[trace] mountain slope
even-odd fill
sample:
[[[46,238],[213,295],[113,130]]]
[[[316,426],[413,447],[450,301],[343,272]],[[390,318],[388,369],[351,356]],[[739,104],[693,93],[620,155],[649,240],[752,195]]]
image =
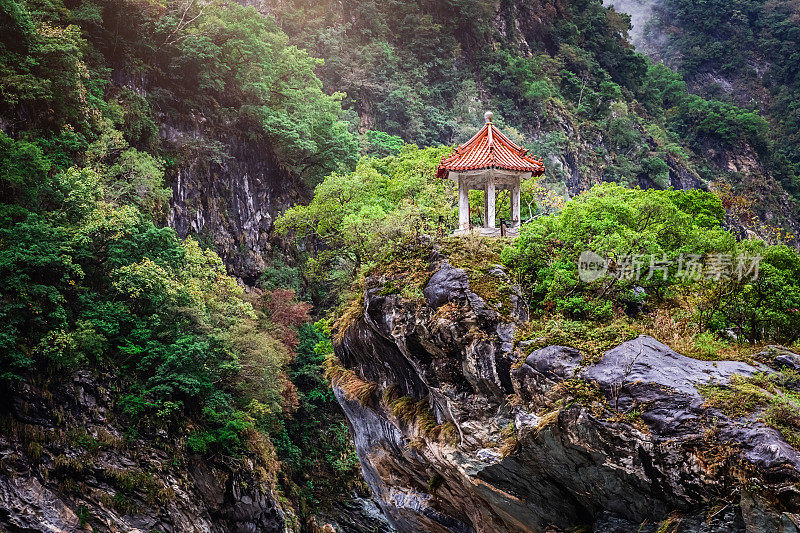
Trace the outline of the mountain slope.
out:
[[[237,275],[255,281],[270,259],[272,221],[278,212],[308,196],[309,188],[332,170],[352,167],[357,143],[342,120],[339,97],[324,94],[314,72],[317,61],[286,43],[286,37],[275,25],[252,8],[221,2],[125,0],[121,2],[91,1],[39,3],[8,0],[3,6],[0,76],[4,92],[0,108],[3,131],[17,139],[30,139],[40,146],[55,172],[76,163],[115,172],[115,200],[148,203],[157,222],[169,221],[182,237],[192,233],[215,247]],[[124,182],[138,180],[136,190],[119,190]],[[165,195],[162,178],[172,191]]]
[[[775,127],[776,142],[774,148],[783,165],[780,178],[786,188],[796,194],[798,189],[796,180],[800,170],[800,140],[797,136],[800,57],[796,54],[800,41],[798,26],[800,12],[795,2],[736,1],[695,3],[677,0],[639,2],[633,1],[614,3],[620,10],[638,13],[637,45],[656,60],[663,61],[684,76],[693,92],[731,102],[746,108],[759,110]]]
[[[315,342],[309,322],[309,304],[296,301],[297,284],[283,277],[262,291],[243,286],[241,278],[255,283],[273,257],[272,218],[288,205],[302,200],[319,175],[352,165],[357,143],[340,117],[339,97],[324,94],[313,70],[318,62],[287,43],[285,34],[253,8],[225,2],[120,2],[5,0],[0,3],[0,281],[1,436],[3,453],[0,524],[5,528],[128,530],[183,530],[189,523],[212,530],[296,528],[316,510],[302,506],[314,496],[313,486],[300,490],[276,453],[307,445],[303,432],[286,430],[301,402],[317,416],[336,403],[321,378],[299,393],[289,377],[301,340]],[[357,472],[345,427],[332,423],[314,436],[327,452],[314,465],[333,480],[320,479],[317,490],[332,494],[347,493]],[[37,509],[46,515],[54,507],[58,511],[37,523]]]
[[[704,188],[715,182],[731,183],[737,192],[755,199],[760,219],[798,234],[797,200],[785,192],[793,174],[785,165],[767,122],[756,113],[721,102],[691,96],[679,76],[637,54],[627,40],[629,18],[592,0],[496,2],[473,0],[454,2],[296,2],[265,3],[294,42],[306,47],[327,62],[318,70],[328,90],[345,91],[344,107],[354,114],[362,133],[378,129],[419,144],[464,142],[480,124],[484,109],[492,109],[500,122],[534,153],[549,159],[546,182],[569,197],[602,180],[649,187]],[[383,149],[367,142],[367,149]]]

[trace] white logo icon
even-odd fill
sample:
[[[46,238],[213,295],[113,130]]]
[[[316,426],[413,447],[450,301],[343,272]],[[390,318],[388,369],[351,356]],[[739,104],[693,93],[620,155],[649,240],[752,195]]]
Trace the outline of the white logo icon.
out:
[[[579,277],[583,282],[591,282],[603,277],[607,273],[608,265],[608,261],[596,253],[589,251],[585,251],[580,254],[578,265]]]

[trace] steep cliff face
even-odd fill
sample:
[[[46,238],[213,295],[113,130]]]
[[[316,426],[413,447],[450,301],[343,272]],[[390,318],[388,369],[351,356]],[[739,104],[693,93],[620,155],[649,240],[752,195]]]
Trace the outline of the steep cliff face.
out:
[[[276,154],[276,148],[266,138],[259,126],[244,120],[227,123],[211,122],[200,110],[189,114],[176,112],[159,114],[154,118],[157,123],[161,148],[171,162],[165,173],[166,185],[172,190],[166,222],[182,237],[191,235],[213,248],[223,259],[230,272],[252,285],[274,256],[273,247],[282,243],[272,230],[275,218],[288,207],[308,200],[310,192],[304,180],[281,165]],[[129,90],[144,98],[158,88],[145,76],[136,76],[121,66],[112,71],[112,82],[117,89]]]
[[[679,41],[686,28],[687,19],[695,14],[683,12],[680,2],[660,0],[605,0],[604,5],[613,6],[616,11],[630,15],[632,28],[630,32],[631,40],[638,50],[684,74],[691,89],[694,93],[728,99],[745,108],[756,106],[768,115],[770,94],[764,78],[771,66],[763,51],[756,51],[751,34],[739,39],[740,43],[747,47],[748,56],[738,58],[747,71],[746,75],[717,59],[723,55],[719,51],[707,54],[710,59],[698,65],[694,56],[698,51],[685,49]],[[746,24],[748,16],[751,24],[760,32],[763,22],[755,19],[760,15],[758,3],[745,6],[726,5],[732,12],[742,8],[748,15],[743,19],[731,20],[731,26]],[[706,37],[719,41],[721,45],[735,33],[730,28],[709,26],[706,21],[694,31],[710,33]],[[776,2],[772,9],[784,17],[782,4]],[[682,70],[687,60],[691,64],[687,70]]]
[[[616,0],[604,2],[619,11],[630,14],[633,27],[631,35],[637,49],[681,74],[691,92],[706,97],[734,103],[744,109],[755,109],[770,122],[769,136],[774,140],[769,150],[760,150],[758,158],[746,147],[739,147],[742,157],[735,154],[719,157],[724,150],[711,146],[710,159],[722,169],[748,176],[757,176],[766,183],[761,187],[745,186],[746,194],[759,199],[772,197],[777,186],[784,188],[791,194],[792,209],[787,210],[782,206],[772,212],[782,212],[793,232],[797,231],[797,207],[798,189],[794,178],[798,173],[798,96],[797,58],[786,51],[797,49],[800,42],[796,28],[800,15],[796,3],[787,1],[719,2],[702,3],[680,0]],[[743,168],[734,161],[739,156],[752,162]],[[762,219],[769,222],[771,213],[762,213]]]
[[[167,222],[182,236],[193,234],[213,246],[233,273],[252,284],[267,265],[273,248],[279,241],[272,232],[274,219],[288,207],[307,198],[308,190],[304,182],[280,166],[271,146],[262,136],[244,131],[210,131],[197,123],[176,123],[166,119],[161,127],[161,134],[167,148],[181,155],[176,165],[168,175],[173,193]]]
[[[175,436],[161,430],[155,435],[137,436],[135,420],[122,420],[113,402],[115,382],[110,376],[99,378],[80,372],[68,378],[43,378],[34,384],[21,384],[3,390],[0,429],[0,458],[3,474],[0,478],[0,528],[4,531],[77,531],[89,528],[93,531],[164,532],[204,531],[209,532],[285,531],[287,522],[286,515],[269,483],[265,465],[253,457],[245,457],[236,465],[185,453],[175,442]]]
[[[665,531],[717,532],[798,531],[800,504],[800,455],[778,432],[752,417],[732,418],[708,406],[698,390],[710,384],[725,384],[733,377],[774,371],[763,362],[702,361],[684,357],[646,335],[626,341],[597,357],[563,346],[550,346],[525,354],[530,343],[515,343],[515,333],[526,318],[525,310],[501,268],[489,272],[507,293],[503,303],[479,296],[472,288],[477,278],[434,253],[422,297],[412,301],[393,293],[388,277],[376,275],[367,280],[361,317],[350,320],[335,347],[342,368],[333,373],[337,396],[349,419],[366,480],[399,531],[443,531],[568,531],[585,526],[596,532]],[[761,358],[775,367],[797,364],[800,358],[788,352]]]

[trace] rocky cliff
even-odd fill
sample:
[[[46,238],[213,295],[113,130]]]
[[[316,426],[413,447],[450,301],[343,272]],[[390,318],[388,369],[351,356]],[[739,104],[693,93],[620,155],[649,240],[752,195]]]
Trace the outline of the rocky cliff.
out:
[[[44,377],[33,384],[20,384],[3,390],[0,426],[0,531],[60,531],[191,532],[246,532],[286,530],[287,517],[272,488],[264,463],[255,457],[244,457],[238,464],[187,454],[173,436],[162,430],[153,435],[137,434],[136,421],[122,418],[112,400],[116,381],[109,376],[99,378],[81,372],[65,378]]]
[[[182,237],[191,235],[212,248],[219,254],[232,274],[253,285],[275,255],[274,247],[283,245],[273,231],[273,224],[276,217],[292,205],[307,201],[310,191],[304,180],[281,165],[274,146],[260,130],[259,126],[245,120],[211,120],[200,111],[160,113],[153,116],[158,132],[160,148],[169,161],[165,174],[165,183],[172,191],[165,222]],[[114,91],[127,90],[145,98],[161,90],[151,79],[134,75],[120,67],[111,72]],[[279,256],[284,257],[289,253],[284,246]]]
[[[274,246],[279,245],[279,239],[272,232],[275,218],[288,207],[304,200],[309,192],[303,181],[282,167],[275,156],[273,148],[263,136],[233,131],[217,131],[199,124],[165,120],[161,126],[161,135],[165,145],[169,150],[180,155],[177,163],[168,175],[172,191],[168,222],[181,236],[194,235],[214,246],[232,273],[252,285],[268,265]]]
[[[756,357],[750,362],[691,360],[647,335],[632,338],[596,356],[564,345],[532,349],[536,341],[518,342],[528,313],[501,268],[489,269],[482,276],[455,266],[434,250],[418,298],[402,297],[395,288],[399,281],[390,274],[374,273],[365,284],[363,304],[343,317],[330,372],[338,398],[349,419],[365,478],[398,531],[462,532],[561,531],[588,530],[599,532],[661,531],[720,532],[798,531],[800,520],[800,455],[778,432],[750,414],[727,417],[699,392],[788,365],[796,367],[800,357],[789,352]],[[503,298],[488,295],[487,282],[493,276]]]

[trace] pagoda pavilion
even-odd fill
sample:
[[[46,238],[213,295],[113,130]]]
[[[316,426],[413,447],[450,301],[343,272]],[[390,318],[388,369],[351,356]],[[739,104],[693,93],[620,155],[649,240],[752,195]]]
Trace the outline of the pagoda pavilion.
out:
[[[459,146],[451,156],[443,159],[438,168],[437,177],[446,178],[458,183],[459,197],[459,228],[455,234],[466,234],[473,230],[470,226],[469,190],[483,190],[485,195],[485,204],[484,227],[478,230],[482,235],[495,236],[500,234],[500,230],[495,227],[496,190],[507,189],[511,191],[512,218],[509,230],[510,235],[517,234],[520,223],[520,194],[521,180],[544,174],[544,167],[541,160],[528,155],[526,149],[517,145],[497,129],[492,122],[493,113],[487,112],[485,116],[485,126],[465,144]]]

